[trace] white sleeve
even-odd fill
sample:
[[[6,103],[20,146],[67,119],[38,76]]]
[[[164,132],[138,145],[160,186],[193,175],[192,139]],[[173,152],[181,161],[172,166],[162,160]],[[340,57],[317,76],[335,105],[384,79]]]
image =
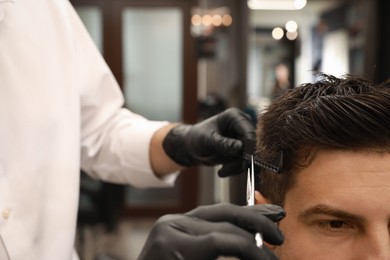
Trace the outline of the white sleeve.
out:
[[[149,147],[152,135],[159,128],[168,122],[151,121],[124,108],[123,107],[124,99],[121,91],[113,75],[83,25],[72,6],[69,3],[70,20],[72,24],[76,56],[76,65],[79,85],[80,83],[81,131],[81,167],[90,175],[103,180],[118,183],[127,183],[139,187],[168,186],[173,185],[178,173],[173,173],[163,178],[157,178],[151,168],[149,154]]]

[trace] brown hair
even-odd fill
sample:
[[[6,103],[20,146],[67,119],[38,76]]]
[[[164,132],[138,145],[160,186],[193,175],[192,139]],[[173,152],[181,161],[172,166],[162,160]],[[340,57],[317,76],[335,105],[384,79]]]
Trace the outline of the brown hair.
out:
[[[286,192],[294,185],[295,174],[299,168],[308,166],[319,150],[325,149],[348,150],[356,150],[373,149],[377,151],[390,152],[390,93],[389,82],[375,84],[365,79],[350,75],[340,78],[321,73],[319,81],[302,85],[289,91],[271,103],[265,111],[259,115],[257,129],[257,156],[262,160],[270,163],[276,161],[280,154],[283,154],[283,165],[280,173],[275,173],[265,169],[260,173],[259,189],[265,197],[275,204],[283,205]]]

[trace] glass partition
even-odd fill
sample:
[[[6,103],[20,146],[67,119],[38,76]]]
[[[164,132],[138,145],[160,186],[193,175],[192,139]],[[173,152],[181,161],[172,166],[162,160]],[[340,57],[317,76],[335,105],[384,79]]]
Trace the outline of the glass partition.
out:
[[[123,43],[124,65],[124,91],[126,98],[126,105],[133,111],[141,114],[151,119],[160,120],[178,121],[181,120],[182,81],[182,44],[182,11],[178,8],[132,8],[128,7],[123,12]]]
[[[103,27],[102,13],[101,9],[99,7],[91,6],[78,6],[77,5],[76,10],[88,31],[96,45],[102,54],[103,52],[103,34],[102,25]]]
[[[181,120],[182,102],[182,69],[183,65],[182,48],[183,44],[182,25],[182,9],[170,7],[158,8],[143,8],[127,7],[123,10],[122,23],[123,67],[124,73],[124,90],[126,101],[126,106],[135,112],[154,120],[165,120],[176,122]],[[131,206],[177,206],[180,200],[180,182],[173,188],[138,189],[131,187],[126,188],[126,203]]]

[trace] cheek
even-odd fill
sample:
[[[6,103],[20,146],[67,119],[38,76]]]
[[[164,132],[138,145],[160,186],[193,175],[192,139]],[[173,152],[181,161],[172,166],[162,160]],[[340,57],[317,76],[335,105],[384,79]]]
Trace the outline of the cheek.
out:
[[[322,258],[329,255],[329,248],[324,248],[312,239],[315,239],[306,227],[294,220],[291,215],[287,215],[285,219],[284,219],[279,223],[279,227],[282,231],[285,237],[285,242],[274,250],[278,257],[282,260],[308,260],[317,259],[315,260],[324,259],[336,259],[334,258]]]
[[[285,237],[285,241],[282,245],[275,248],[274,251],[278,257],[282,260],[296,260],[315,259],[315,255],[309,254],[311,245],[308,243],[307,239],[303,234],[302,230],[296,228],[296,225],[292,222],[290,220],[287,215],[287,217],[279,223],[279,227],[282,231]]]
[[[305,225],[296,221],[292,218],[287,217],[280,222],[279,226],[285,237],[285,243],[273,249],[275,253],[281,260],[328,260],[341,259],[345,260],[352,259],[345,254],[348,250],[337,244],[323,239],[315,232]]]

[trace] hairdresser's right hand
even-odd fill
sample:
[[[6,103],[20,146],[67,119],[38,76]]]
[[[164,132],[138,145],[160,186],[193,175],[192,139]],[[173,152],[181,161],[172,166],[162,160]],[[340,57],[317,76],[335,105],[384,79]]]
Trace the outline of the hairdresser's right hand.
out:
[[[229,256],[241,259],[253,260],[278,259],[265,245],[261,249],[257,247],[255,243],[254,234],[258,232],[262,234],[264,241],[273,245],[279,245],[283,243],[284,238],[281,232],[277,227],[274,222],[280,221],[285,215],[284,210],[279,206],[268,204],[264,205],[246,206],[242,207],[230,204],[216,204],[218,205],[205,206],[199,207],[185,214],[175,214],[163,216],[156,222],[151,231],[138,260],[160,259],[165,260],[213,260],[220,256]]]

